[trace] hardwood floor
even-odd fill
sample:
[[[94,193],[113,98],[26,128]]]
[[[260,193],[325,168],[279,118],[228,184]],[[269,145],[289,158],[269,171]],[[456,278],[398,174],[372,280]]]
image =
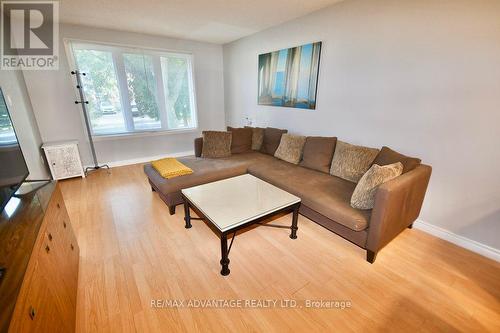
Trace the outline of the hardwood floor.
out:
[[[305,218],[299,217],[298,239],[290,240],[288,230],[262,227],[238,234],[229,255],[231,274],[226,277],[219,275],[220,243],[218,237],[201,221],[194,221],[191,230],[184,229],[182,208],[178,207],[176,215],[170,216],[167,207],[150,188],[139,164],[91,174],[88,178],[61,181],[63,194],[80,246],[80,270],[77,309],[77,332],[93,332],[254,331],[381,331],[438,332],[463,331],[500,332],[500,264],[414,229],[405,231],[382,251],[373,266],[366,262],[363,250]],[[296,300],[298,308],[153,308],[150,301],[158,299],[169,300],[251,300]],[[343,300],[351,302],[351,306],[343,309],[333,308],[327,309],[305,308],[305,300]],[[287,215],[272,223],[290,224],[291,216]]]

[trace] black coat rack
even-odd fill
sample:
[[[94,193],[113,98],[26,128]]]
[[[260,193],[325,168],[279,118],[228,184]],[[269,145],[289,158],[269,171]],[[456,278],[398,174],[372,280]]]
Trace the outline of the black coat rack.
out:
[[[107,164],[99,165],[98,163],[91,131],[90,126],[87,110],[86,106],[87,106],[89,102],[85,100],[84,95],[83,89],[83,85],[81,80],[81,76],[86,76],[86,73],[81,72],[77,70],[73,70],[75,71],[71,71],[71,74],[76,76],[77,83],[77,87],[79,94],[80,100],[75,101],[75,104],[81,104],[84,117],[85,121],[86,128],[94,164],[95,165],[85,168],[85,174],[91,171],[94,171],[103,168],[105,168],[109,170],[109,166]]]

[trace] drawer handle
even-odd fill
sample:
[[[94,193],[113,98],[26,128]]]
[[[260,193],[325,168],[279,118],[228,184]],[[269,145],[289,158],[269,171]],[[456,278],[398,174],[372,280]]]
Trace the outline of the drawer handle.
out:
[[[6,267],[0,267],[0,282],[2,281],[4,276],[5,276],[6,271]]]
[[[60,208],[60,204],[58,203],[56,204],[57,208],[61,209]]]
[[[66,228],[66,223],[67,222],[63,221],[63,227]]]
[[[30,306],[29,311],[29,317],[32,319],[30,320],[34,320],[36,314],[35,310],[33,306]]]
[[[74,251],[74,247],[73,244],[70,245],[72,251],[73,249]]]
[[[53,238],[50,232],[48,235],[49,242],[50,240],[51,242]]]
[[[47,244],[45,248],[45,249],[48,254],[50,252],[50,248]]]

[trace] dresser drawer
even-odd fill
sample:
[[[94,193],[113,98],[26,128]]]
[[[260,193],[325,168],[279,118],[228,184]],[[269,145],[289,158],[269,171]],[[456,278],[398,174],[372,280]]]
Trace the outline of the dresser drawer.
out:
[[[36,240],[29,254],[29,263],[22,279],[22,283],[15,301],[8,325],[9,332],[73,332],[75,328],[78,279],[79,250],[58,183],[47,188],[47,197],[42,201],[34,198],[31,202],[40,206],[38,213],[40,226],[36,235]],[[3,307],[0,311],[6,311]]]
[[[54,288],[54,283],[49,274],[48,268],[42,261],[35,260],[33,269],[29,284],[23,299],[17,301],[19,303],[9,329],[9,332],[72,332],[74,323],[68,320],[64,321],[59,319],[69,318],[67,314],[70,310],[65,306],[64,301],[58,293],[57,288]]]
[[[55,261],[60,263],[60,275],[61,281],[68,291],[72,303],[76,305],[76,299],[78,279],[79,250],[78,246],[60,191],[56,190],[53,197],[52,210],[47,215],[47,219],[46,227],[44,231],[44,244],[41,250],[44,255],[53,256]]]

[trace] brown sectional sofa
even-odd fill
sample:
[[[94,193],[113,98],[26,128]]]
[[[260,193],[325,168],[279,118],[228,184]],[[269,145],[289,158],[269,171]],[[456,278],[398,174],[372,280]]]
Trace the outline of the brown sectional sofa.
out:
[[[420,164],[414,169],[381,185],[377,190],[374,209],[368,210],[361,210],[351,207],[350,200],[356,184],[343,179],[286,162],[269,155],[254,151],[232,155],[226,158],[213,159],[201,158],[202,137],[195,140],[195,155],[177,159],[193,170],[194,174],[173,178],[168,180],[161,177],[151,164],[145,164],[144,169],[153,190],[157,192],[167,205],[171,214],[175,214],[175,206],[182,204],[181,189],[231,177],[247,173],[251,174],[300,197],[303,201],[299,212],[306,217],[359,246],[367,250],[367,260],[372,264],[378,252],[401,232],[413,223],[419,215],[431,173],[431,166]]]

